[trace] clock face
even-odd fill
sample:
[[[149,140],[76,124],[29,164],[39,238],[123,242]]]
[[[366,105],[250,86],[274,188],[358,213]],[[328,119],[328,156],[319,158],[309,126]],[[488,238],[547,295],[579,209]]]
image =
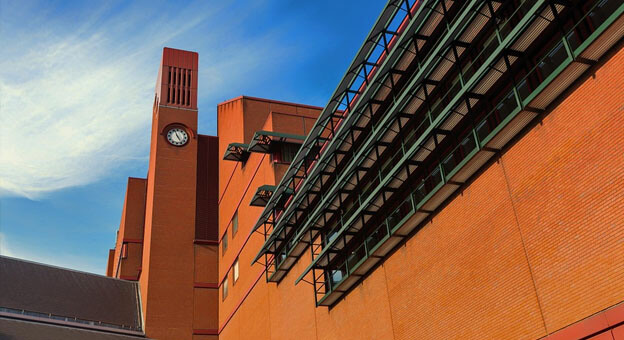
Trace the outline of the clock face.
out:
[[[167,135],[167,141],[171,144],[175,146],[181,146],[185,145],[188,141],[188,134],[184,129],[177,127],[168,130]]]

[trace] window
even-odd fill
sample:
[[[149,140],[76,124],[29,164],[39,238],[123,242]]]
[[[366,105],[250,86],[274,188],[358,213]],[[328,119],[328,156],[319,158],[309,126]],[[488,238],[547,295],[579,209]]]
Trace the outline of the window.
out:
[[[223,299],[224,301],[228,294],[228,280],[227,275],[222,284],[222,301]]]
[[[122,259],[126,259],[128,255],[128,245],[129,244],[125,243],[123,245],[122,243],[121,253],[121,257]]]
[[[226,229],[226,232],[223,237],[222,240],[222,255],[225,254],[226,251],[228,246],[228,234]]]
[[[281,163],[291,163],[294,159],[301,145],[294,143],[281,143],[279,148],[279,152],[275,156],[275,161]]]
[[[232,228],[233,238],[237,232],[238,228],[238,212],[237,210],[234,214],[234,215],[231,222],[232,222]]]
[[[234,263],[233,268],[233,284],[235,284],[238,279],[239,275],[239,262],[238,258],[237,258]]]

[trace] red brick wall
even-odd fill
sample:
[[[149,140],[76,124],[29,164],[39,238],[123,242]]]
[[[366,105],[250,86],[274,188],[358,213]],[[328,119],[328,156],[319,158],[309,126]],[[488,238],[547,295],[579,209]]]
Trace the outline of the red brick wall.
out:
[[[199,240],[218,240],[218,187],[219,183],[218,162],[220,158],[218,147],[218,138],[213,136],[198,135],[197,165],[197,176],[195,234],[195,238]]]
[[[194,333],[199,332],[217,332],[219,327],[218,318],[218,301],[219,296],[218,287],[218,260],[219,256],[218,249],[218,245],[204,245],[196,244],[194,247],[195,256],[194,261],[195,266],[194,271],[194,295],[193,318],[193,327]],[[216,223],[212,228],[217,229]]]
[[[582,85],[504,156],[501,165],[507,176],[511,195],[531,266],[547,329],[551,332],[624,299],[624,61],[624,49],[620,51]]]
[[[191,103],[170,104],[164,100],[154,106],[148,180],[143,180],[142,216],[145,222],[145,229],[141,228],[139,237],[144,240],[144,256],[138,257],[137,266],[143,266],[139,280],[146,336],[156,339],[215,339],[218,326],[218,262],[217,253],[218,217],[218,138],[197,134],[197,111],[188,109],[196,107],[197,63],[197,53],[165,48],[157,89],[163,93],[170,88],[162,71],[170,67],[183,68],[186,76],[190,70],[194,76],[191,86]],[[189,134],[189,143],[182,147],[171,146],[166,140],[165,133],[170,124],[183,125]],[[138,198],[128,195],[126,207],[137,204]],[[134,253],[134,248],[142,244],[129,244],[130,255]],[[124,207],[124,219],[128,215]]]
[[[113,267],[115,260],[115,249],[110,249],[109,252],[107,261],[107,265],[106,276],[112,277],[113,275]]]
[[[112,266],[111,276],[124,279],[137,280],[142,264],[143,239],[145,215],[146,191],[146,187],[147,183],[145,179],[129,177],[128,180],[120,224],[117,237]],[[123,245],[126,244],[126,258],[121,258]]]
[[[536,338],[542,335],[543,325],[529,269],[502,170],[499,164],[494,164],[487,170],[459,196],[392,256],[388,258],[382,268],[386,274],[395,335],[395,339],[412,339],[417,333],[424,338],[446,337],[451,338]]]
[[[311,285],[292,285],[309,260],[307,256],[296,265],[279,285],[266,283],[263,277],[254,285],[260,266],[242,262],[241,277],[244,287],[254,286],[248,296],[240,295],[221,304],[220,339],[248,339],[253,329],[253,339],[435,339],[458,338],[496,339],[535,339],[545,336],[624,300],[624,95],[624,51],[620,50],[591,77],[587,79],[556,108],[456,197],[420,231],[410,239],[333,308],[315,308]],[[261,235],[253,234],[241,254],[245,261],[255,255],[263,241]],[[603,334],[617,338],[623,331],[618,327]],[[239,301],[244,301],[230,320],[225,318]]]
[[[176,147],[168,144],[161,132],[170,124],[175,123],[185,124],[196,134],[197,113],[166,107],[159,107],[156,116],[157,123],[153,132],[156,136],[151,149],[156,149],[154,162],[150,161],[144,244],[144,252],[140,284],[145,316],[145,329],[147,336],[159,339],[184,339],[192,336],[193,308],[194,262],[195,214],[197,140],[192,138],[185,147]]]
[[[197,164],[197,111],[164,105],[155,105],[153,115],[151,147],[147,183],[147,196],[145,214],[144,253],[141,276],[139,281],[143,307],[145,332],[148,337],[156,339],[190,339],[193,335],[194,307],[194,251],[196,204]],[[188,67],[190,63],[197,66],[197,54],[193,52],[166,49],[163,54],[162,66]],[[185,146],[177,147],[168,143],[164,134],[170,124],[179,124],[186,128],[190,138]]]
[[[256,233],[250,236],[251,230],[263,208],[249,206],[252,197],[259,186],[266,184],[276,184],[275,173],[285,165],[273,164],[269,154],[252,153],[246,163],[219,160],[220,179],[219,224],[220,235],[219,284],[228,276],[229,285],[227,297],[224,301],[220,291],[219,322],[221,327],[225,324],[242,326],[230,332],[224,330],[223,336],[233,339],[269,338],[270,326],[270,317],[268,289],[263,276],[258,279],[264,267],[257,265],[251,266],[251,262],[264,240]],[[218,114],[219,153],[223,155],[226,146],[231,142],[249,143],[254,133],[260,130],[271,130],[302,135],[311,127],[310,122],[319,113],[321,109],[294,104],[271,101],[257,98],[241,97],[219,105]],[[234,283],[231,267],[237,257],[239,261],[240,275],[239,280]],[[235,236],[232,232],[231,219],[237,209],[239,229]],[[228,234],[228,250],[221,256],[223,234]],[[285,130],[273,130],[276,125]],[[233,314],[238,320],[229,319]],[[257,282],[263,284],[255,286]]]

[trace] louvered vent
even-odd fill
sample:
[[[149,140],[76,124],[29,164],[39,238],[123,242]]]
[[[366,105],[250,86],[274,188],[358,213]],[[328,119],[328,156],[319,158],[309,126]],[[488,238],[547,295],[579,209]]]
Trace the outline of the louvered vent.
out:
[[[168,67],[168,89],[166,97],[166,103],[171,104],[191,107],[191,87],[193,74],[192,70],[178,67]]]

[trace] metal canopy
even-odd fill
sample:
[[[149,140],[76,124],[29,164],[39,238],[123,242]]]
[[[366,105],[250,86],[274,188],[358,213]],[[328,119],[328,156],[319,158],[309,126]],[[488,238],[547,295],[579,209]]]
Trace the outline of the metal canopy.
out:
[[[295,188],[294,178],[302,166],[310,169],[314,165],[306,163],[317,158],[320,151],[314,152],[314,148],[319,142],[319,138],[328,139],[333,137],[333,131],[328,131],[326,125],[328,121],[333,122],[337,112],[342,112],[351,107],[351,100],[345,106],[340,104],[345,102],[341,99],[347,98],[347,90],[363,86],[361,76],[362,71],[367,79],[377,66],[376,62],[370,62],[371,57],[381,41],[386,42],[380,35],[390,26],[396,13],[400,11],[406,11],[404,7],[408,9],[406,17],[411,15],[408,10],[419,2],[404,0],[389,0],[369,33],[367,40],[360,48],[349,68],[331,97],[330,101],[320,115],[281,181],[277,188],[274,196],[280,196],[284,189],[291,187]],[[256,224],[252,230],[256,230],[269,219],[277,205],[277,200],[273,197],[269,202]]]
[[[426,129],[427,132],[415,137],[419,137],[417,142],[412,144],[408,151],[401,158],[401,160],[390,166],[390,171],[384,175],[384,180],[376,188],[373,192],[357,210],[359,212],[351,216],[364,213],[366,205],[373,205],[374,197],[383,197],[378,195],[380,192],[384,191],[394,178],[396,173],[401,170],[408,159],[414,155],[418,155],[418,151],[425,151],[424,155],[430,155],[439,143],[438,139],[443,138],[444,135],[440,134],[440,129],[435,126],[441,126],[451,112],[449,108],[455,105],[452,100],[449,104],[440,101],[437,106],[431,109],[432,112],[441,111],[435,115],[434,123]],[[351,230],[354,219],[350,222],[344,223],[339,229],[337,233],[337,237],[325,245],[324,249],[313,259],[311,264],[304,270],[296,282],[298,282],[309,272],[315,268],[319,268],[319,261],[327,260],[330,255],[336,253],[336,248],[340,249],[344,248],[345,244],[340,247],[338,242],[342,240],[341,237]],[[451,89],[446,93],[451,95],[455,101],[463,97]],[[474,83],[470,83],[458,88],[465,91]],[[495,54],[490,57],[492,59],[497,55]],[[446,112],[446,114],[438,114],[442,112]],[[430,71],[434,70],[436,68],[431,68]],[[535,9],[540,6],[534,6]],[[489,61],[486,65],[491,63]]]
[[[266,206],[266,204],[271,197],[276,187],[277,186],[271,185],[263,185],[259,187],[258,188],[256,192],[252,198],[250,204],[252,206],[257,206],[262,207]]]
[[[261,185],[257,190],[250,202],[250,206],[255,206],[264,207],[270,199],[274,192],[277,187],[274,185]],[[292,193],[292,189],[287,189],[284,193],[282,200],[287,199]]]
[[[339,125],[333,131],[337,130],[338,134],[328,143],[323,146],[321,157],[308,167],[309,176],[303,178],[302,185],[298,191],[306,191],[312,184],[309,179],[316,179],[319,175],[329,175],[333,171],[324,171],[332,159],[327,156],[328,155],[340,153],[341,145],[345,145],[348,135],[358,128],[355,121],[358,117],[367,116],[371,105],[379,105],[384,102],[376,100],[378,97],[375,93],[383,92],[386,88],[391,88],[386,84],[390,78],[385,75],[402,74],[400,71],[394,70],[392,66],[401,55],[397,53],[397,49],[393,49],[388,53],[389,58],[385,58],[382,64],[375,64],[375,77],[370,81],[365,83],[370,85],[362,92],[358,93],[359,104],[354,100],[349,102],[354,105],[347,107],[352,109],[353,113],[340,120]],[[415,13],[411,13],[405,16],[419,19],[410,21],[406,30],[407,34],[402,34],[395,46],[401,46],[411,39],[411,33],[423,24],[424,20],[423,16],[430,14],[433,10],[429,4],[422,2],[426,6],[414,7],[409,7],[420,9]],[[293,205],[301,204],[305,198],[305,195],[295,198],[295,202],[291,202],[282,216],[291,216],[294,210]],[[276,240],[270,237],[265,243],[264,249],[260,251],[256,259],[260,257],[267,249],[266,246]],[[356,105],[362,109],[355,109]],[[391,79],[390,85],[394,84]],[[419,4],[415,1],[413,5]],[[256,227],[259,227],[261,220]]]
[[[357,91],[345,92],[345,97],[342,98],[348,97],[348,105],[336,98],[328,104],[327,110],[333,110],[341,115],[332,115],[339,119],[336,124],[329,120],[330,128],[326,127],[317,131],[315,139],[328,134],[327,130],[332,138],[325,138],[330,143],[324,143],[321,152],[316,153],[308,151],[307,157],[315,160],[309,164],[300,164],[299,167],[305,169],[305,175],[298,178],[298,183],[292,182],[293,187],[297,187],[298,191],[307,191],[302,187],[298,185],[304,183],[304,186],[309,189],[310,183],[309,178],[317,178],[319,174],[324,176],[329,175],[334,171],[326,171],[328,164],[335,163],[335,159],[327,158],[327,157],[319,159],[319,155],[325,155],[330,154],[329,149],[335,150],[339,145],[334,142],[345,142],[348,137],[354,137],[343,134],[339,137],[334,134],[339,131],[347,131],[348,134],[360,128],[353,125],[353,119],[360,116],[355,108],[357,98],[361,102],[362,100],[375,101],[371,96],[372,89],[378,89],[382,86],[381,81],[388,78],[384,77],[391,69],[392,60],[397,57],[396,49],[391,49],[391,43],[397,41],[389,41],[384,40],[383,46],[379,40],[376,47],[383,47],[383,54],[379,55],[376,64],[369,61],[364,62],[366,80],[359,82],[361,88]],[[404,8],[400,8],[406,15],[402,16],[397,15],[392,21],[397,27],[399,24],[397,18],[403,18],[404,23],[413,15]],[[408,2],[393,2],[391,1],[388,6],[400,6],[407,5]],[[306,197],[300,196],[293,205],[301,204]],[[294,208],[289,206],[288,215],[292,214]],[[417,2],[409,2],[413,4],[409,8],[413,9]],[[365,45],[374,40],[371,36]],[[386,57],[388,54],[395,56],[390,59]],[[362,80],[364,75],[358,75],[358,79]],[[347,115],[348,111],[353,111],[354,114]],[[368,58],[374,55],[372,51]],[[314,128],[310,136],[314,135]],[[354,96],[349,98],[349,93]],[[400,46],[400,44],[396,44],[393,46]],[[384,70],[379,70],[381,66]],[[256,227],[260,225],[260,220]],[[294,172],[299,169],[293,169]],[[400,25],[404,28],[404,24]],[[401,38],[405,38],[404,34]]]
[[[333,143],[325,150],[324,154],[332,153],[333,150],[334,154],[339,146],[337,144]],[[384,143],[382,142],[374,142],[378,145],[387,146],[389,145],[384,145]],[[317,174],[320,168],[318,165],[313,171],[317,171]],[[314,172],[308,177],[313,178],[314,176]],[[346,125],[349,124],[347,118],[347,123],[346,123],[342,125]],[[342,132],[346,131],[349,129],[346,130],[344,129],[340,131]],[[377,133],[381,133],[381,131],[377,130]],[[387,70],[390,72],[393,70],[391,69]],[[368,101],[370,102],[373,101],[372,99]],[[419,15],[414,15],[417,17],[419,17]],[[340,136],[338,136],[338,139],[340,139]],[[323,162],[319,162],[322,164],[323,164]],[[432,10],[431,8],[428,9]]]
[[[245,162],[249,156],[249,152],[247,151],[248,145],[241,143],[230,143],[227,147],[223,159],[232,161]]]
[[[335,93],[274,193],[254,229],[264,225],[265,243],[254,261],[265,255],[268,281],[279,282],[297,260],[298,256],[309,246],[313,260],[296,281],[301,281],[311,270],[316,295],[325,294],[316,305],[330,305],[416,228],[507,143],[541,112],[588,67],[581,33],[562,27],[558,16],[564,7],[557,0],[522,2],[506,20],[492,20],[503,2],[498,0],[463,2],[456,21],[446,20],[446,29],[418,63],[419,68],[401,88],[397,99],[388,95],[401,73],[385,63],[398,55],[392,45],[383,44],[387,58],[369,60],[367,55],[363,66],[354,65],[347,73],[358,77],[362,69],[365,75],[361,83],[347,81],[344,93]],[[509,70],[518,65],[517,60],[527,59],[523,53],[547,25],[558,24],[562,41],[549,42],[538,62],[524,60],[527,74],[522,80],[509,81]],[[597,13],[588,13],[598,32],[605,27],[599,25],[603,17],[615,20],[624,10],[624,6],[616,0],[594,0]],[[443,19],[434,16],[420,19],[420,12],[408,14],[430,31],[419,30],[423,46],[436,27]],[[483,46],[471,43],[486,25],[496,25],[493,41],[482,35],[479,39]],[[423,2],[422,8],[440,6],[443,10],[431,9],[444,17],[447,12],[444,0]],[[404,40],[404,31],[381,30],[382,38]],[[326,141],[318,151],[308,147],[323,137]],[[354,133],[367,133],[364,143],[355,142]],[[375,171],[377,178],[361,182],[368,171]],[[395,99],[389,109],[382,108],[388,98]],[[494,86],[508,80],[510,88]],[[381,105],[383,117],[373,117]],[[479,51],[476,57],[465,58],[473,50]],[[319,244],[320,228],[327,231]],[[280,195],[286,190],[294,190],[294,195]],[[372,130],[368,130],[368,121],[374,119]],[[498,103],[483,100],[497,97]],[[379,41],[370,35],[367,41]]]
[[[287,142],[301,144],[305,140],[305,136],[269,131],[256,131],[251,141],[248,146],[247,151],[250,152],[267,153],[271,153],[276,142]]]
[[[377,262],[423,221],[426,216],[434,211],[489,159],[541,112],[567,87],[589,67],[577,58],[588,45],[583,45],[575,51],[567,50],[556,59],[548,49],[556,50],[567,43],[568,34],[575,33],[571,30],[561,35],[561,41],[550,42],[546,50],[525,77],[544,75],[537,84],[527,85],[522,81],[512,87],[508,94],[490,108],[490,112],[473,126],[472,130],[456,140],[457,146],[452,150],[438,156],[436,168],[420,182],[409,187],[413,190],[395,211],[385,213],[383,227],[386,235],[378,236],[375,229],[359,248],[346,250],[353,227],[348,222],[324,244],[322,252],[313,254],[313,261],[295,282],[300,282],[309,271],[317,269],[327,275],[323,278],[313,273],[315,289],[318,295],[317,283],[326,288],[329,281],[329,287],[317,305],[330,305],[362,277]],[[390,184],[394,175],[408,159],[427,147],[427,135],[432,135],[436,145],[449,134],[439,127],[447,125],[461,104],[457,99],[470,101],[471,88],[478,86],[498,64],[500,58],[508,59],[507,52],[503,47],[512,43],[514,39],[521,42],[524,37],[531,43],[533,38],[530,30],[525,30],[534,18],[548,17],[544,13],[536,14],[541,7],[539,2],[521,19],[508,39],[504,40],[477,74],[461,88],[458,95],[449,103],[435,120],[433,126],[406,153],[386,178],[380,189]],[[609,11],[600,7],[598,0],[587,16],[600,17],[592,12],[601,13],[612,21],[624,12],[624,5],[617,5],[611,16]],[[339,252],[343,254],[344,263],[330,265]],[[563,72],[574,71],[574,77],[566,77]],[[560,65],[555,67],[547,65],[554,60]],[[598,36],[588,37],[588,43]],[[337,280],[331,277],[337,272]],[[510,61],[506,60],[508,68]],[[543,10],[550,11],[550,7]]]

